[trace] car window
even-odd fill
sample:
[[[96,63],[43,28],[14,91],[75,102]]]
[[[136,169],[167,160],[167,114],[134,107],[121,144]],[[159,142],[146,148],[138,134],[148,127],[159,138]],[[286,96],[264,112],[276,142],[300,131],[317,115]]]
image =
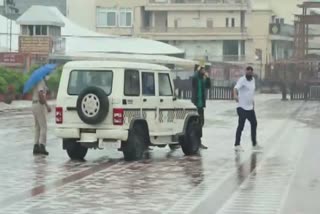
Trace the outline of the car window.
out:
[[[171,84],[170,77],[168,73],[160,73],[159,76],[159,95],[162,96],[173,96],[173,92]]]
[[[143,95],[148,96],[155,96],[155,82],[154,73],[144,72],[142,74],[142,85]]]
[[[113,75],[112,71],[101,71],[79,70],[73,70],[70,75],[68,87],[68,94],[71,95],[78,95],[82,92],[81,91],[88,87],[95,86],[93,87],[98,87],[104,90],[107,95],[111,95],[112,87]]]
[[[124,95],[129,96],[139,96],[140,94],[140,82],[139,71],[135,70],[125,70],[125,76],[124,91]]]

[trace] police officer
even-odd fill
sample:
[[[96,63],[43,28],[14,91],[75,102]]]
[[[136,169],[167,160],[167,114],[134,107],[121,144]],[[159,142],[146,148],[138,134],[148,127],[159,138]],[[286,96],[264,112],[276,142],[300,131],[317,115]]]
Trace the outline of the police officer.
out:
[[[46,84],[44,79],[43,79],[35,86],[33,90],[32,105],[32,111],[34,116],[35,126],[35,137],[33,153],[35,155],[39,154],[44,155],[49,155],[49,154],[46,149],[47,133],[47,112],[49,113],[51,112],[51,108],[48,104],[46,99],[47,89]],[[47,75],[46,80],[49,79]]]

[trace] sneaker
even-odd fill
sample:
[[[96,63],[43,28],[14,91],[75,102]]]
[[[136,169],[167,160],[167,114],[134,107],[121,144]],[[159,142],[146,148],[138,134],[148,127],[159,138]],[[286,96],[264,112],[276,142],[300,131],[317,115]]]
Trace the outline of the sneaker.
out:
[[[34,144],[33,151],[33,153],[34,155],[39,154],[40,148],[39,144]]]
[[[208,148],[208,147],[202,144],[200,145],[200,149],[202,149],[207,150]]]
[[[242,145],[237,145],[239,146],[235,146],[235,151],[238,152],[243,152],[245,150],[240,146]]]
[[[39,153],[37,154],[47,155],[45,156],[49,155],[49,153],[46,149],[45,146],[46,145],[40,144],[39,149]]]
[[[263,147],[259,145],[255,145],[254,147],[253,145],[253,150],[256,151],[260,151],[264,148]]]

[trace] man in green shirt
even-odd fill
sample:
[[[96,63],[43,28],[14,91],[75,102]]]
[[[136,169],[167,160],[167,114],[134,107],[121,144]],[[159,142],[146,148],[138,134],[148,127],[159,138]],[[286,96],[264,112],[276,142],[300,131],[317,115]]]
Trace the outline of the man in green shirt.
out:
[[[207,72],[206,73],[204,67],[199,66],[192,79],[192,100],[193,104],[197,107],[200,118],[200,123],[203,128],[205,120],[204,117],[204,109],[206,106],[206,89],[209,89],[211,86],[211,81]],[[206,149],[209,147],[207,147],[202,144],[201,147],[202,149]]]

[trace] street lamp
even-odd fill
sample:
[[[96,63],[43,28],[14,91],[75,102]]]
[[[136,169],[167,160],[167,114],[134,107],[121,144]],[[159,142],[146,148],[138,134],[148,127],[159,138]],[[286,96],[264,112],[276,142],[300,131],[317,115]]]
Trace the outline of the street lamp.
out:
[[[10,21],[10,35],[9,33],[10,37],[9,47],[10,53],[12,50],[12,23],[13,15],[18,14],[19,12],[19,10],[15,7],[15,3],[14,0],[5,0],[4,3],[4,16],[8,18]]]

